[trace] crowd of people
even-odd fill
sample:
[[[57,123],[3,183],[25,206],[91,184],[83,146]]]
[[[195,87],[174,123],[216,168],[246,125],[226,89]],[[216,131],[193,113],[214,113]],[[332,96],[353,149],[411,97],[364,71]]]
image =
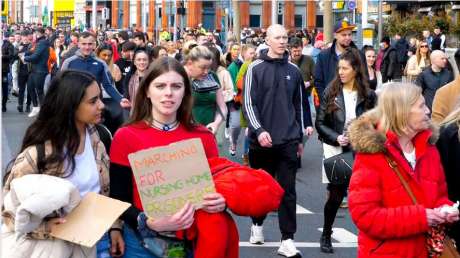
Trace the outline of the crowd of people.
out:
[[[167,32],[161,32],[158,42],[151,41],[145,33],[126,31],[70,31],[30,25],[16,25],[8,27],[2,46],[2,111],[7,112],[7,100],[18,97],[17,111],[35,119],[28,128],[19,152],[7,169],[4,191],[7,197],[15,180],[29,174],[47,174],[73,183],[82,197],[89,192],[95,192],[133,204],[94,247],[77,249],[75,256],[89,254],[99,257],[157,257],[143,240],[140,232],[148,231],[156,235],[167,235],[183,244],[183,257],[238,258],[238,231],[227,209],[226,197],[219,193],[205,195],[202,209],[197,210],[189,203],[172,216],[154,220],[145,216],[128,156],[137,151],[193,138],[201,138],[207,158],[219,157],[219,148],[227,140],[229,156],[241,155],[243,165],[267,171],[282,187],[284,194],[277,212],[281,237],[278,254],[287,257],[301,257],[293,239],[297,230],[296,211],[296,175],[306,140],[316,130],[322,145],[324,161],[348,155],[354,164],[347,164],[352,177],[339,182],[331,178],[326,164],[322,168],[322,180],[327,186],[327,199],[324,205],[323,231],[320,240],[320,250],[325,253],[334,253],[331,239],[333,224],[339,208],[349,206],[351,217],[359,230],[358,257],[440,257],[447,236],[460,242],[459,212],[444,210],[460,198],[457,172],[460,165],[457,158],[460,150],[460,78],[455,78],[444,51],[446,38],[437,27],[433,36],[425,30],[421,39],[411,38],[408,43],[400,34],[382,38],[379,49],[366,45],[360,50],[353,41],[354,26],[343,20],[334,27],[334,40],[326,43],[321,32],[288,32],[281,24],[257,31],[243,28],[240,42],[231,33],[224,44],[217,34],[198,28],[181,32],[174,37]],[[52,213],[26,236],[38,241],[53,241],[49,234],[53,227],[66,221]],[[250,243],[263,246],[265,216],[251,216]],[[3,210],[6,226],[14,233],[15,215],[8,205]],[[243,151],[239,154],[237,146],[243,131]],[[11,251],[25,247],[15,240]],[[460,50],[455,53],[456,65],[460,66]],[[220,237],[211,236],[214,227],[219,230]]]

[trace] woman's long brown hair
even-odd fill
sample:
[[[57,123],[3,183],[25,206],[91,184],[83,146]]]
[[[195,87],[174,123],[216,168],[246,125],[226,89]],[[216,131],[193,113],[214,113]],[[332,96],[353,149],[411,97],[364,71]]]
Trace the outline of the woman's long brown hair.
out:
[[[369,88],[368,82],[364,68],[364,64],[362,60],[361,56],[358,50],[353,48],[348,48],[345,52],[340,55],[339,61],[344,60],[348,62],[356,73],[355,80],[355,86],[358,91],[358,96],[360,99],[364,99],[366,107],[370,107],[367,99]],[[327,88],[329,88],[326,92],[325,98],[326,104],[326,109],[327,113],[332,113],[338,108],[335,104],[335,98],[339,95],[341,90],[343,89],[343,85],[340,79],[338,72],[338,66],[337,64],[336,74],[334,78],[328,86]]]
[[[150,121],[152,116],[152,105],[151,100],[146,96],[151,82],[161,75],[171,71],[178,73],[183,78],[185,90],[183,99],[177,111],[177,120],[189,130],[191,130],[196,127],[192,114],[193,100],[190,81],[186,72],[182,65],[178,61],[173,58],[168,57],[164,57],[158,59],[152,63],[150,67],[146,72],[144,77],[141,81],[136,95],[133,113],[127,124],[132,124],[147,120]]]

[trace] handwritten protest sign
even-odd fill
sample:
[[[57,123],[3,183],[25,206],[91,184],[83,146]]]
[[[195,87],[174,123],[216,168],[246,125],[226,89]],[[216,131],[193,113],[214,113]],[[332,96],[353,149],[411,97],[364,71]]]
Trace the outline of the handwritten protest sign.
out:
[[[202,208],[203,196],[209,193],[214,193],[215,189],[214,184],[201,139],[195,138],[174,143],[167,146],[152,148],[133,153],[128,156],[134,175],[138,190],[144,210],[149,217],[156,219],[176,213],[188,202],[193,203],[196,209]]]

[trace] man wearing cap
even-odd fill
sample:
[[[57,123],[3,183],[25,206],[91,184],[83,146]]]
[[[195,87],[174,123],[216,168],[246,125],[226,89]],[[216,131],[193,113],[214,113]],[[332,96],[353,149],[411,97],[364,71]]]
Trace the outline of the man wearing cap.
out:
[[[352,47],[357,48],[352,39],[352,30],[356,27],[350,24],[345,20],[336,25],[334,30],[334,34],[335,38],[332,44],[331,48],[321,51],[317,58],[314,76],[314,84],[317,91],[320,97],[322,98],[324,90],[330,82],[335,77],[338,60],[340,54],[344,52],[348,47]]]

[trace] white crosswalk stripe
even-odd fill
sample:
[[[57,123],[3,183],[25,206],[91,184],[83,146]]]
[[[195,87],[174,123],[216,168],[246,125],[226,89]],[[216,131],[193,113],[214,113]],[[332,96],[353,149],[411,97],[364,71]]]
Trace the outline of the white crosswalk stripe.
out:
[[[336,240],[340,243],[357,243],[357,236],[349,231],[343,228],[333,228],[333,233],[331,237]],[[323,228],[318,228],[318,230],[322,232],[323,230]]]
[[[314,213],[305,208],[297,204],[296,207],[296,214],[312,214]]]
[[[241,247],[278,247],[280,246],[280,242],[266,242],[262,245],[254,245],[248,242],[240,242],[239,245]],[[299,248],[319,248],[320,246],[319,242],[295,242],[295,246]],[[357,247],[357,243],[333,243],[333,247],[336,248],[355,248]]]
[[[333,242],[333,248],[357,248],[357,236],[349,231],[343,228],[333,228],[332,238],[338,242]],[[262,245],[255,245],[245,241],[241,241],[239,244],[240,247],[279,247],[281,242],[266,242]],[[320,246],[319,242],[295,242],[295,246],[299,248],[319,248]],[[323,230],[322,228],[317,228],[321,233]]]

